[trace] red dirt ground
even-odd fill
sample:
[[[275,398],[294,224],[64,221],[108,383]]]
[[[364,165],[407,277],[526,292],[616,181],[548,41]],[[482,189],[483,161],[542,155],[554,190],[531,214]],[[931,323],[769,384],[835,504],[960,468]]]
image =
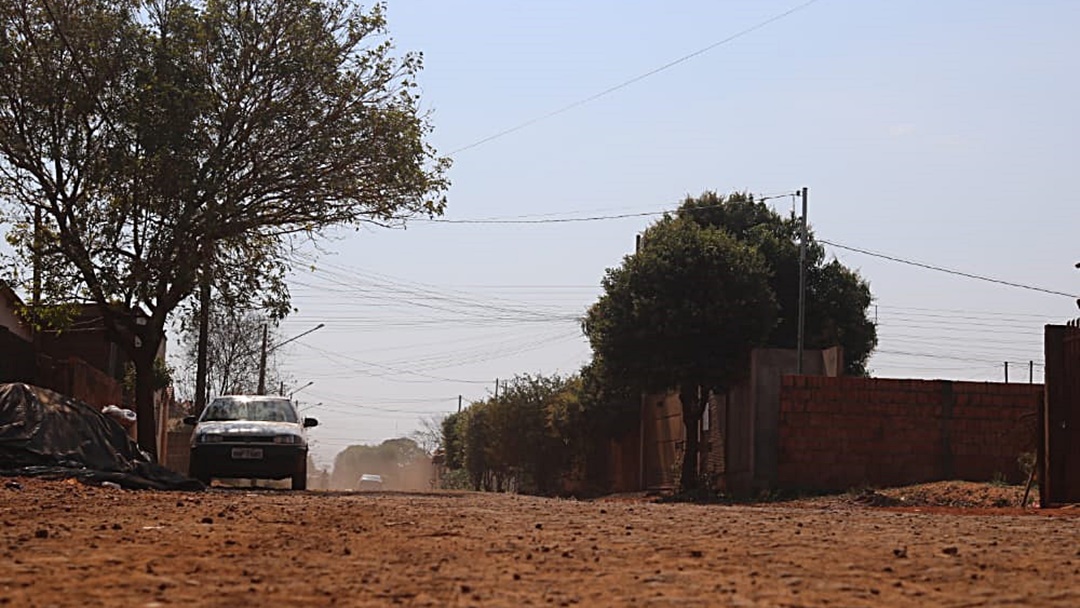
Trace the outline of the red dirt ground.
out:
[[[978,606],[982,605],[1079,606],[1080,597],[1080,509],[1023,510],[993,506],[1023,490],[979,484],[939,484],[876,492],[912,506],[872,507],[851,495],[752,506],[662,504],[628,496],[591,502],[475,493],[354,493],[224,490],[196,493],[132,492],[63,481],[0,477],[0,604],[19,606],[384,606],[664,606]]]

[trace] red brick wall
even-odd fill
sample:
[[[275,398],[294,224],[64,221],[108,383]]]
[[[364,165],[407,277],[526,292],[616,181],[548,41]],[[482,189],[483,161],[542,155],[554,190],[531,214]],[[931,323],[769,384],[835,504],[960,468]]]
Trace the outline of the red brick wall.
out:
[[[990,480],[999,475],[1018,483],[1023,477],[1017,459],[1023,453],[1036,449],[1036,415],[1044,392],[1041,385],[835,377],[784,376],[781,393],[778,456],[778,485],[783,488],[842,490],[862,485],[889,486],[945,479]]]

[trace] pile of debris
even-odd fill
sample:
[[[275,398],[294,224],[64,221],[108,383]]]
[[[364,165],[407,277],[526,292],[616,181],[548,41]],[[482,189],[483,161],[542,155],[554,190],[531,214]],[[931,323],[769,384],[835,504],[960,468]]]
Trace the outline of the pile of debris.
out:
[[[0,384],[0,476],[41,476],[53,478],[75,478],[88,483],[112,482],[128,489],[145,489],[197,491],[205,488],[201,482],[186,477],[157,464],[135,443],[117,420],[85,403],[49,390],[21,383]]]

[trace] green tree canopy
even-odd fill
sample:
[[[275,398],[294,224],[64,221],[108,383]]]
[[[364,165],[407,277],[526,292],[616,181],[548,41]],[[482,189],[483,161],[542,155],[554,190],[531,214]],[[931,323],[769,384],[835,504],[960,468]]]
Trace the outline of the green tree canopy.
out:
[[[558,493],[571,469],[580,464],[584,438],[584,409],[581,397],[581,382],[580,378],[521,374],[504,383],[500,394],[471,404],[461,412],[443,418],[441,442],[445,450],[445,464],[449,470],[465,470],[473,488],[500,491],[508,489],[547,495]]]
[[[797,347],[800,255],[798,218],[784,216],[748,195],[736,193],[726,197],[709,191],[698,197],[687,198],[673,217],[665,217],[643,233],[641,250],[625,258],[621,267],[609,270],[603,282],[604,293],[588,313],[583,327],[593,346],[593,360],[583,371],[583,397],[589,421],[618,428],[620,421],[637,416],[641,391],[680,390],[688,433],[682,482],[696,484],[696,428],[708,390],[726,390],[746,373],[748,353],[754,346]],[[836,260],[829,261],[810,232],[807,246],[805,344],[807,348],[843,347],[847,374],[865,375],[867,361],[877,342],[876,327],[866,314],[872,300],[868,282]]]
[[[56,2],[48,0],[0,0],[0,195],[16,255],[7,268],[24,286],[31,283],[20,268],[40,268],[44,302],[96,302],[109,328],[136,365],[140,442],[153,453],[152,367],[170,314],[192,294],[201,277],[210,277],[218,294],[239,301],[264,300],[261,304],[283,315],[290,306],[285,281],[295,246],[333,226],[398,223],[413,215],[442,213],[447,164],[425,141],[431,127],[414,94],[421,58],[414,54],[395,55],[387,36],[383,5],[361,10],[347,0],[103,0]]]
[[[779,308],[778,321],[767,341],[768,346],[780,348],[797,347],[800,255],[799,240],[800,220],[794,216],[784,217],[768,206],[743,193],[735,193],[726,197],[708,191],[700,196],[687,198],[679,208],[678,216],[706,227],[724,230],[755,248],[763,255],[770,274],[770,285]],[[876,326],[867,314],[872,298],[869,284],[856,272],[845,267],[837,260],[827,261],[824,249],[815,240],[812,230],[808,230],[806,279],[805,348],[814,349],[843,346],[846,374],[865,375],[867,362],[877,343]]]
[[[686,488],[697,483],[697,428],[709,390],[725,391],[745,376],[751,349],[764,343],[775,326],[777,308],[769,280],[770,274],[764,257],[755,248],[726,231],[708,227],[681,217],[665,217],[646,231],[639,252],[625,257],[621,266],[608,270],[603,282],[604,293],[588,311],[583,328],[610,384],[624,386],[638,392],[680,389],[687,440],[681,480]]]

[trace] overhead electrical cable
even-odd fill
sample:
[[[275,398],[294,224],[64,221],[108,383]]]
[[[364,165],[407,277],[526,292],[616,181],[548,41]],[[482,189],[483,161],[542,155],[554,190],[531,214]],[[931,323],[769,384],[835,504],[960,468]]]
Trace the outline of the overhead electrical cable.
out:
[[[891,255],[842,244],[827,240],[818,238],[816,242],[849,251],[915,267],[986,282],[1008,286],[1047,294],[1067,297],[1073,299],[1077,299],[1077,295],[1046,288],[1018,283],[992,277],[947,268],[931,264],[906,259]]]
[[[451,151],[448,155],[452,156],[516,132],[604,97],[692,59],[770,25],[810,6],[819,0],[810,0],[803,3],[695,51],[596,93],[539,116],[493,134]]]

